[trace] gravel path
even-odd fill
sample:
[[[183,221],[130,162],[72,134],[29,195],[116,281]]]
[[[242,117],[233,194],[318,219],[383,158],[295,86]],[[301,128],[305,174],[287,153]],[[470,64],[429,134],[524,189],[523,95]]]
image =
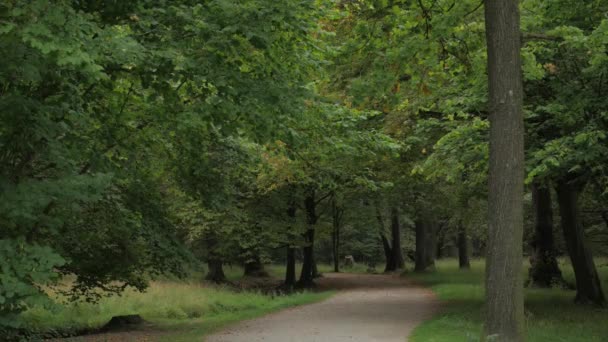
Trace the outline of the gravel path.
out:
[[[429,290],[415,285],[405,279],[392,275],[334,274],[330,273],[318,280],[319,288],[341,290],[338,294],[323,302],[292,308],[251,320],[240,322],[208,337],[205,342],[253,342],[257,341],[272,342],[368,342],[372,341],[393,342],[404,342],[413,329],[423,321],[430,318],[439,308],[439,302]]]

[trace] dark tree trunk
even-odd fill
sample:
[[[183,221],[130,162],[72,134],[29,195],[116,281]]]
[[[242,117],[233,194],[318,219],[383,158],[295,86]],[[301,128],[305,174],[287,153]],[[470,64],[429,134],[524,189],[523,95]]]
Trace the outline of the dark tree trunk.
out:
[[[337,202],[335,195],[333,195],[331,203],[333,228],[332,235],[332,251],[334,267],[334,272],[340,272],[339,264],[340,262],[340,255],[339,251],[340,243],[340,232],[342,223],[342,219],[344,210]]]
[[[249,261],[244,264],[244,276],[253,277],[269,277],[268,273],[265,269],[259,258],[260,257],[254,257],[253,260]]]
[[[603,219],[607,229],[608,227],[608,211],[603,211],[601,214],[602,219]]]
[[[206,280],[211,281],[217,283],[223,283],[227,281],[223,270],[223,264],[221,260],[214,259],[210,259],[209,261],[208,259],[208,266],[209,270],[205,278]]]
[[[296,265],[295,248],[289,244],[286,249],[287,250],[286,261],[286,267],[285,280],[284,285],[287,291],[291,292],[296,284]],[[287,215],[291,223],[294,223],[296,217],[296,213],[297,207],[295,201],[295,195],[292,193],[290,196],[287,211]],[[292,227],[288,227],[288,231],[290,231]]]
[[[296,267],[295,248],[287,247],[286,268],[285,281],[284,286],[288,291],[292,291],[296,283]]]
[[[468,243],[468,238],[467,234],[466,227],[463,223],[459,223],[457,242],[458,247],[459,269],[470,269],[470,263]]]
[[[436,259],[441,259],[444,257],[445,241],[445,235],[442,228],[437,232],[436,237],[436,249],[435,247],[436,252],[435,255]]]
[[[424,263],[425,258],[424,256],[425,254],[424,249],[425,245],[424,241],[425,241],[424,235],[426,230],[426,226],[424,220],[419,217],[415,222],[415,272],[421,272],[425,270],[426,266]]]
[[[396,270],[396,266],[394,262],[392,251],[388,240],[386,236],[382,233],[380,233],[380,237],[382,241],[384,252],[385,253],[386,263],[384,272],[392,272]]]
[[[340,272],[339,258],[339,228],[338,230],[334,230],[332,233],[332,253],[334,268],[334,272]]]
[[[603,307],[606,303],[590,248],[588,248],[583,229],[580,219],[578,205],[578,188],[564,180],[559,182],[557,186],[557,192],[561,219],[561,223],[567,247],[575,275],[577,291],[576,298],[576,302],[581,304],[592,303]]]
[[[532,186],[532,197],[535,214],[535,230],[533,238],[531,242],[532,251],[531,258],[531,267],[529,271],[529,285],[531,286],[548,288],[554,285],[563,285],[564,283],[561,272],[558,266],[554,244],[553,229],[553,217],[551,195],[550,189],[534,182]]]
[[[393,256],[393,252],[391,246],[387,237],[385,233],[384,219],[383,219],[381,211],[378,205],[376,205],[376,217],[379,224],[380,238],[382,242],[386,263],[384,272],[392,272],[396,270],[396,265]]]
[[[306,287],[313,285],[313,270],[314,266],[313,253],[313,248],[312,244],[314,240],[314,230],[309,228],[305,235],[305,240],[308,245],[303,248],[303,255],[302,253],[303,260],[301,272],[299,281],[299,285]]]
[[[415,223],[416,242],[415,261],[415,272],[421,272],[434,269],[435,265],[435,250],[436,228],[435,223],[428,218],[423,216],[417,219]]]
[[[305,205],[308,228],[304,235],[305,241],[307,245],[303,248],[303,263],[299,283],[300,287],[309,287],[314,285],[313,279],[318,273],[316,270],[316,264],[314,260],[314,245],[315,225],[317,220],[315,199],[314,192],[312,192],[305,198]]]
[[[523,201],[524,179],[524,144],[523,89],[518,0],[485,0],[485,13],[486,37],[488,49],[488,68],[490,140],[488,219],[488,241],[486,269],[486,308],[484,332],[482,340],[491,339],[496,342],[519,342],[524,340],[524,313],[522,264],[523,250]]]
[[[393,207],[391,210],[391,226],[392,248],[391,247],[392,254],[392,261],[394,264],[396,269],[403,269],[405,265],[401,247],[401,232],[399,216],[399,211],[397,207]]]

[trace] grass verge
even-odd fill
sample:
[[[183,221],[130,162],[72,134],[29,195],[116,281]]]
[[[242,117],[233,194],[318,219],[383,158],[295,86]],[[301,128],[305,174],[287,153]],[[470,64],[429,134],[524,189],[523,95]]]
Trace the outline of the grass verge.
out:
[[[456,260],[442,260],[437,263],[437,270],[431,273],[417,274],[409,274],[408,277],[430,287],[445,304],[443,311],[435,317],[416,328],[411,337],[412,342],[466,342],[479,341],[483,322],[484,284],[484,262],[480,260],[473,261],[470,270],[460,271]],[[608,310],[575,305],[573,301],[575,291],[557,289],[525,289],[525,302],[527,341],[532,342],[542,341],[553,342],[608,342]],[[598,270],[603,281],[604,290],[608,284],[608,263],[605,259],[597,260]],[[560,267],[567,281],[574,282],[572,269],[568,261],[560,260]],[[522,271],[527,273],[527,266]]]
[[[23,318],[29,330],[48,332],[72,332],[98,329],[108,322],[112,316],[134,314],[138,314],[152,324],[153,340],[189,341],[198,340],[203,336],[220,327],[240,320],[253,318],[271,312],[289,307],[316,302],[329,297],[333,292],[324,292],[320,293],[306,292],[277,296],[265,295],[258,292],[236,292],[229,288],[210,286],[199,281],[184,282],[168,280],[152,282],[148,290],[142,293],[129,290],[118,296],[117,295],[104,298],[97,303],[61,303],[60,297],[55,305],[34,307],[24,313]]]

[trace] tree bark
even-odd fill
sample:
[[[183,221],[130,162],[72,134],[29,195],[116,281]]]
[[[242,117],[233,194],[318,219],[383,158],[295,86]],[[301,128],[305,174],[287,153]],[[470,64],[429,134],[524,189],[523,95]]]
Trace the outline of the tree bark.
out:
[[[379,224],[379,233],[382,243],[386,261],[385,268],[384,272],[392,272],[396,270],[396,266],[394,261],[393,254],[390,243],[385,233],[384,218],[383,220],[382,214],[378,205],[376,205],[376,217]]]
[[[339,230],[334,230],[332,233],[332,255],[334,267],[334,272],[340,272],[339,257]]]
[[[318,272],[315,272],[316,266],[314,259],[314,247],[315,225],[317,220],[315,195],[313,190],[305,199],[305,205],[308,228],[304,235],[305,241],[307,245],[303,248],[303,263],[299,283],[300,287],[309,287],[314,285],[313,279]]]
[[[314,262],[313,257],[313,250],[312,243],[314,240],[314,230],[309,228],[305,235],[305,240],[308,245],[303,248],[303,260],[301,272],[299,281],[299,285],[306,287],[313,285],[313,267]]]
[[[392,240],[391,253],[395,269],[403,269],[405,265],[401,247],[401,229],[399,217],[399,211],[397,207],[391,207],[391,236]]]
[[[531,242],[532,251],[531,258],[531,266],[529,272],[529,286],[548,288],[557,285],[565,284],[561,272],[558,266],[554,244],[553,229],[553,217],[551,195],[550,189],[535,182],[532,186],[532,198],[535,214],[535,230],[533,238]]]
[[[415,258],[415,272],[422,272],[434,269],[435,265],[435,253],[436,245],[434,241],[436,228],[435,223],[423,214],[415,222],[415,240],[416,245]]]
[[[333,229],[332,234],[332,251],[334,267],[334,272],[340,272],[339,264],[340,262],[340,255],[339,251],[340,243],[340,232],[342,223],[342,219],[344,210],[337,202],[335,195],[334,195],[331,202],[332,216]]]
[[[217,283],[223,283],[227,281],[223,269],[223,264],[221,260],[215,259],[212,259],[208,260],[208,266],[209,270],[205,278],[206,280],[211,281]]]
[[[296,267],[295,248],[291,247],[287,247],[286,265],[286,269],[284,286],[288,291],[292,291],[296,283]]]
[[[435,259],[438,260],[443,258],[444,256],[445,242],[445,235],[444,231],[443,226],[436,233],[436,237],[435,242],[436,240],[435,247]]]
[[[384,251],[386,260],[386,263],[384,272],[392,272],[396,270],[396,268],[393,257],[392,250],[391,248],[388,240],[384,233],[380,232],[380,237],[382,241]]]
[[[286,258],[286,269],[284,286],[288,292],[292,292],[296,284],[296,265],[295,248],[289,244],[286,249],[287,253]],[[287,211],[287,215],[291,223],[295,222],[296,214],[297,209],[295,201],[295,196],[292,194],[289,199]],[[290,228],[287,229],[290,230]]]
[[[468,243],[467,230],[465,225],[461,222],[458,229],[457,243],[458,247],[459,267],[461,269],[470,269],[470,263]]]
[[[571,262],[575,273],[577,292],[575,300],[578,303],[585,304],[589,303],[601,306],[605,306],[606,302],[601,286],[592,255],[585,238],[584,234],[584,230],[580,220],[578,204],[578,194],[580,189],[566,180],[561,180],[557,186],[557,191],[561,220],[561,224]]]
[[[485,14],[486,36],[488,51],[488,67],[490,139],[489,186],[488,213],[488,250],[486,264],[486,316],[483,339],[499,342],[518,342],[524,340],[524,313],[522,265],[523,246],[524,138],[523,101],[523,83],[522,79],[519,5],[518,0],[485,0]]]
[[[415,222],[415,271],[420,272],[425,271],[426,267],[424,263],[425,258],[424,247],[425,246],[424,241],[424,235],[426,229],[424,219],[418,218]]]

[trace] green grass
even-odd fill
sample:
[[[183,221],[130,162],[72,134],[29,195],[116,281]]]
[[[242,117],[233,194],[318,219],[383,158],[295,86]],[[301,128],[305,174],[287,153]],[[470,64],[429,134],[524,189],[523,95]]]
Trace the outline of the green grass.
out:
[[[95,304],[82,302],[61,305],[59,296],[57,305],[50,307],[34,307],[24,313],[23,317],[29,329],[36,331],[56,331],[69,332],[100,328],[114,315],[140,314],[147,322],[152,322],[160,340],[167,339],[174,341],[189,341],[197,339],[226,324],[245,319],[251,318],[284,308],[315,302],[329,297],[333,292],[314,293],[306,292],[280,296],[270,296],[255,292],[235,292],[227,288],[213,287],[198,281],[185,281],[168,280],[152,282],[148,290],[143,293],[135,291],[127,291],[121,295],[104,298]],[[233,280],[238,278],[236,267],[227,273]],[[278,266],[271,273],[280,271]]]
[[[479,341],[483,322],[484,272],[484,263],[480,260],[473,261],[471,271],[459,271],[456,260],[444,260],[437,262],[437,272],[418,274],[408,274],[409,277],[431,288],[445,304],[441,314],[417,327],[410,339],[415,342],[464,342]],[[541,341],[554,342],[608,342],[608,310],[575,305],[573,301],[575,291],[556,289],[525,289],[527,342]],[[597,263],[605,290],[608,285],[608,262],[598,258]],[[567,281],[574,282],[572,267],[562,259],[560,266]],[[527,266],[522,271],[527,273]]]

